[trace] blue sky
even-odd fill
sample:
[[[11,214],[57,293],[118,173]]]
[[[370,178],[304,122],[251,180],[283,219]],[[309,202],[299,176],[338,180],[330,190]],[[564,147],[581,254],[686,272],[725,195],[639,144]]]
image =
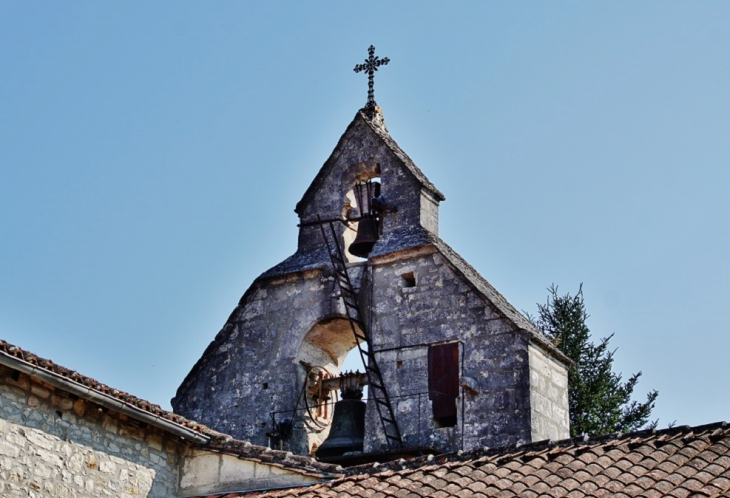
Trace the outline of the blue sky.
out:
[[[661,426],[730,420],[730,399],[723,394],[730,375],[730,201],[727,192],[730,181],[730,2],[611,2],[353,2],[71,3],[3,2],[0,12],[0,338],[167,408],[176,388],[257,276],[295,251],[297,235],[295,205],[366,98],[366,77],[351,70],[366,57],[370,43],[392,62],[377,74],[375,92],[392,136],[448,198],[441,206],[441,235],[519,309],[534,313],[551,283],[573,293],[582,282],[594,337],[615,334],[616,368],[626,376],[642,370],[638,398],[653,388],[661,391],[655,412]]]

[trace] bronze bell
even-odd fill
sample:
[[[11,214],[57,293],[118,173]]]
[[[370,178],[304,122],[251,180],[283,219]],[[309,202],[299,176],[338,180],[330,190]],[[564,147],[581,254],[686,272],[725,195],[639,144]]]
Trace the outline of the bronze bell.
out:
[[[364,432],[366,403],[362,401],[362,390],[347,388],[342,390],[342,399],[335,404],[332,425],[328,437],[315,452],[316,457],[321,460],[326,460],[342,456],[349,452],[362,452],[364,443]]]
[[[372,215],[365,215],[360,220],[358,224],[357,234],[355,239],[349,247],[349,252],[353,255],[363,258],[366,258],[379,238],[379,231],[378,222]]]

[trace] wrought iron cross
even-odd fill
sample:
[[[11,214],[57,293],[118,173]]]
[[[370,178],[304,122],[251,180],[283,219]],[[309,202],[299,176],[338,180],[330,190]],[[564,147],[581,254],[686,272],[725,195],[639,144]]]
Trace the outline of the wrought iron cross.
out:
[[[374,55],[375,48],[372,44],[368,50],[369,55],[364,64],[359,64],[355,66],[354,71],[357,73],[364,71],[368,74],[368,98],[366,108],[373,108],[376,104],[374,97],[374,74],[381,65],[387,65],[389,62],[389,58],[385,57],[381,59]]]

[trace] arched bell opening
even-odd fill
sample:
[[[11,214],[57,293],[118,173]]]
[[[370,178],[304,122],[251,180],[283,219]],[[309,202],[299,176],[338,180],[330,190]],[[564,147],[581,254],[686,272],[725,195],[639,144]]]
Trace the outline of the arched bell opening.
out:
[[[345,365],[348,356],[358,355],[356,340],[349,321],[345,318],[338,316],[319,321],[309,330],[301,342],[295,362],[300,366],[300,394],[297,401],[295,426],[301,426],[305,433],[309,452],[313,453],[329,435],[334,409],[334,405],[338,398],[339,377],[344,370],[353,370]]]
[[[374,170],[362,174],[357,177],[351,189],[347,192],[343,211],[344,218],[349,220],[349,226],[343,230],[344,251],[348,262],[356,262],[365,260],[372,247],[380,235],[380,215],[374,204],[373,199],[380,198],[382,188],[380,174],[380,166],[376,163]]]

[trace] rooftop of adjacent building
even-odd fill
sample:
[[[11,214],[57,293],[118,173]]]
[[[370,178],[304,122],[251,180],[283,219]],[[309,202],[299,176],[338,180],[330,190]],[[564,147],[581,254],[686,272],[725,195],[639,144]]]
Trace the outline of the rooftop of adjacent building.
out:
[[[523,445],[423,457],[384,464],[375,464],[347,469],[346,476],[336,480],[311,486],[286,489],[201,496],[196,498],[283,497],[424,497],[428,496],[491,497],[532,497],[545,496],[558,497],[631,496],[655,497],[662,496],[728,496],[730,492],[730,426],[724,422],[701,426],[639,431],[628,434],[613,434],[597,437],[582,437],[559,441],[544,441]]]
[[[412,459],[362,465],[346,469],[309,458],[236,440],[161,408],[157,405],[106,385],[4,341],[0,340],[0,364],[72,389],[83,389],[96,402],[104,398],[116,403],[116,408],[131,417],[149,414],[154,420],[170,422],[162,428],[181,427],[199,436],[205,449],[319,478],[323,482],[294,488],[239,491],[204,495],[196,498],[277,497],[344,497],[501,496],[647,496],[730,496],[730,426],[724,422],[692,427],[686,426],[556,441],[542,441],[528,444],[418,457]]]
[[[35,378],[132,418],[149,424],[174,434],[205,450],[232,455],[239,458],[292,471],[309,477],[330,478],[342,475],[342,469],[335,465],[322,463],[310,457],[295,455],[289,452],[274,450],[234,439],[230,436],[213,430],[197,422],[161,408],[160,406],[109,386],[19,347],[0,339],[0,364]]]

